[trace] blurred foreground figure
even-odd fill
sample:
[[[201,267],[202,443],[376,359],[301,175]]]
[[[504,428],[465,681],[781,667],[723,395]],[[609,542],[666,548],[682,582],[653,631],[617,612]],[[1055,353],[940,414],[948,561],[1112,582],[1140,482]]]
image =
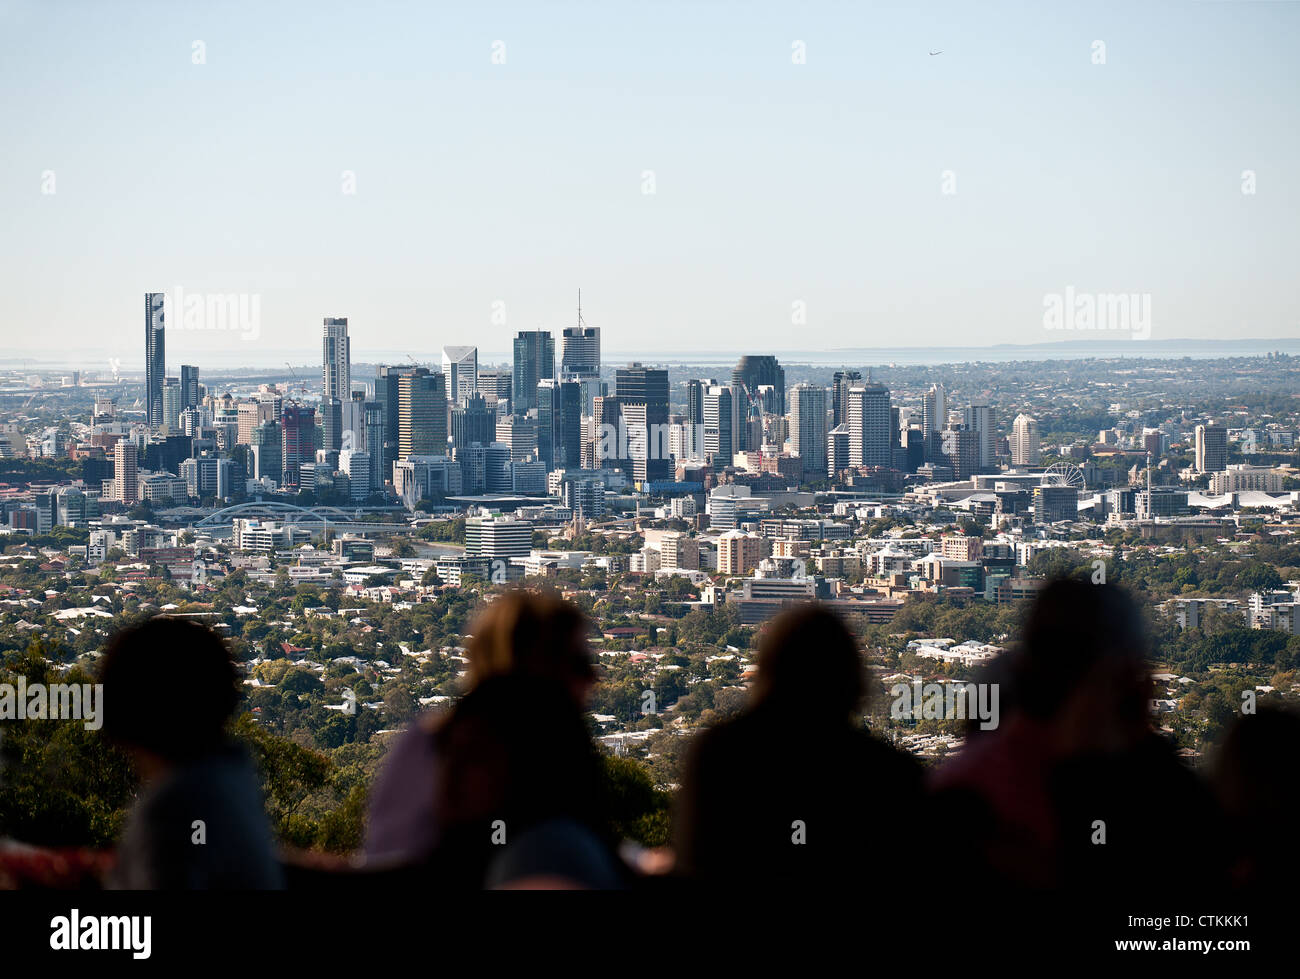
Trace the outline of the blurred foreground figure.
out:
[[[602,765],[582,713],[569,691],[548,678],[507,674],[482,680],[456,707],[437,733],[439,779],[436,814],[441,836],[430,863],[438,881],[451,886],[538,888],[619,888],[625,882],[612,844],[603,837]]]
[[[1043,587],[1029,613],[1022,642],[995,676],[1001,684],[1001,722],[997,729],[970,738],[960,753],[935,773],[935,807],[989,885],[1090,892],[1102,889],[1140,890],[1172,884],[1211,887],[1222,880],[1217,811],[1205,786],[1177,757],[1172,744],[1152,731],[1145,626],[1136,605],[1121,587],[1058,579]],[[1196,854],[1196,860],[1169,859],[1170,854]],[[1158,879],[1150,868],[1163,868]]]
[[[1261,893],[1284,893],[1292,887],[1300,873],[1300,856],[1294,847],[1279,839],[1279,828],[1290,825],[1300,811],[1300,785],[1292,774],[1296,760],[1300,755],[1300,715],[1293,710],[1261,706],[1257,713],[1243,715],[1232,725],[1215,754],[1212,781],[1227,814],[1232,864],[1232,883],[1240,888]]]
[[[521,590],[504,593],[484,609],[474,622],[467,648],[469,692],[490,678],[509,676],[538,681],[546,687],[547,693],[563,700],[564,710],[581,712],[596,675],[587,639],[588,625],[578,608],[558,599]],[[446,715],[431,713],[416,720],[392,745],[374,787],[368,819],[365,849],[368,860],[389,863],[406,863],[428,859],[438,844],[440,832],[440,754],[439,731]]]
[[[766,628],[761,639],[751,707],[741,716],[701,734],[692,751],[681,790],[676,826],[679,871],[714,887],[822,886],[900,882],[919,830],[921,769],[913,759],[876,740],[863,728],[860,716],[866,693],[864,667],[855,639],[838,617],[826,609],[810,606],[783,613]]]
[[[128,815],[109,886],[120,889],[271,889],[282,887],[281,871],[274,851],[257,772],[244,750],[228,740],[224,729],[239,700],[238,672],[222,639],[208,629],[185,621],[157,618],[117,634],[107,649],[100,677],[104,687],[104,734],[127,751],[144,781],[144,789]]]

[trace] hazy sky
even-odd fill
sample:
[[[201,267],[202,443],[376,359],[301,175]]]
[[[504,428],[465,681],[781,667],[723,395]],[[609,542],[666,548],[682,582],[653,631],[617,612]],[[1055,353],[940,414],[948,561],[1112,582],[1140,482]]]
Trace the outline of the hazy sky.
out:
[[[1299,333],[1300,3],[1157,3],[396,3],[0,2],[0,310],[7,350],[119,356],[128,370],[142,361],[144,291],[259,295],[258,336],[169,329],[168,365],[245,355],[247,363],[316,358],[323,316],[349,316],[355,361],[396,349],[423,359],[450,342],[505,352],[514,330],[571,326],[579,286],[588,324],[603,327],[605,351],[776,350],[931,344],[1033,343],[1066,338],[1043,328],[1044,295],[1065,291],[1150,294],[1152,337],[1294,337]],[[1254,171],[1256,194],[1242,194],[1244,170]],[[344,193],[344,170],[355,173],[355,194]]]

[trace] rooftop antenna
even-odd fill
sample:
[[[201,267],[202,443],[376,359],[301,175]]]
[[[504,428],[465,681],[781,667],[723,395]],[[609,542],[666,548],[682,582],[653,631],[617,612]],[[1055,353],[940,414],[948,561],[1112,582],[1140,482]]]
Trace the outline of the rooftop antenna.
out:
[[[580,330],[584,324],[581,311],[581,291],[579,287],[578,292],[577,322],[577,324]]]

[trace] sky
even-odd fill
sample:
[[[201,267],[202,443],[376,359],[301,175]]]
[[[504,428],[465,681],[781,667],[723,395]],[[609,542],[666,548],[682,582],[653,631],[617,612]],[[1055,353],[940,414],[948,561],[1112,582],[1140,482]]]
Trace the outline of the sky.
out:
[[[8,356],[120,358],[126,370],[143,364],[143,293],[243,296],[251,316],[239,330],[169,312],[168,362],[304,363],[317,357],[323,317],[348,316],[355,362],[397,351],[426,361],[445,344],[478,344],[485,360],[509,350],[514,331],[573,326],[579,288],[586,324],[601,327],[605,354],[969,345],[1073,340],[1044,323],[1051,296],[1117,294],[1146,298],[1151,339],[1299,336],[1300,3],[462,3],[0,2],[0,317]]]

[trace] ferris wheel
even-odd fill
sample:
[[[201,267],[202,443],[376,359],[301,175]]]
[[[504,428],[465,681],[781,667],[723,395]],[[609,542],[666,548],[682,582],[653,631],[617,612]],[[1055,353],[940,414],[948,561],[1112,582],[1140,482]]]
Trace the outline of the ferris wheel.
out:
[[[1083,472],[1079,467],[1071,463],[1059,462],[1048,467],[1043,473],[1041,485],[1050,486],[1072,486],[1081,490],[1085,488],[1086,484]]]

